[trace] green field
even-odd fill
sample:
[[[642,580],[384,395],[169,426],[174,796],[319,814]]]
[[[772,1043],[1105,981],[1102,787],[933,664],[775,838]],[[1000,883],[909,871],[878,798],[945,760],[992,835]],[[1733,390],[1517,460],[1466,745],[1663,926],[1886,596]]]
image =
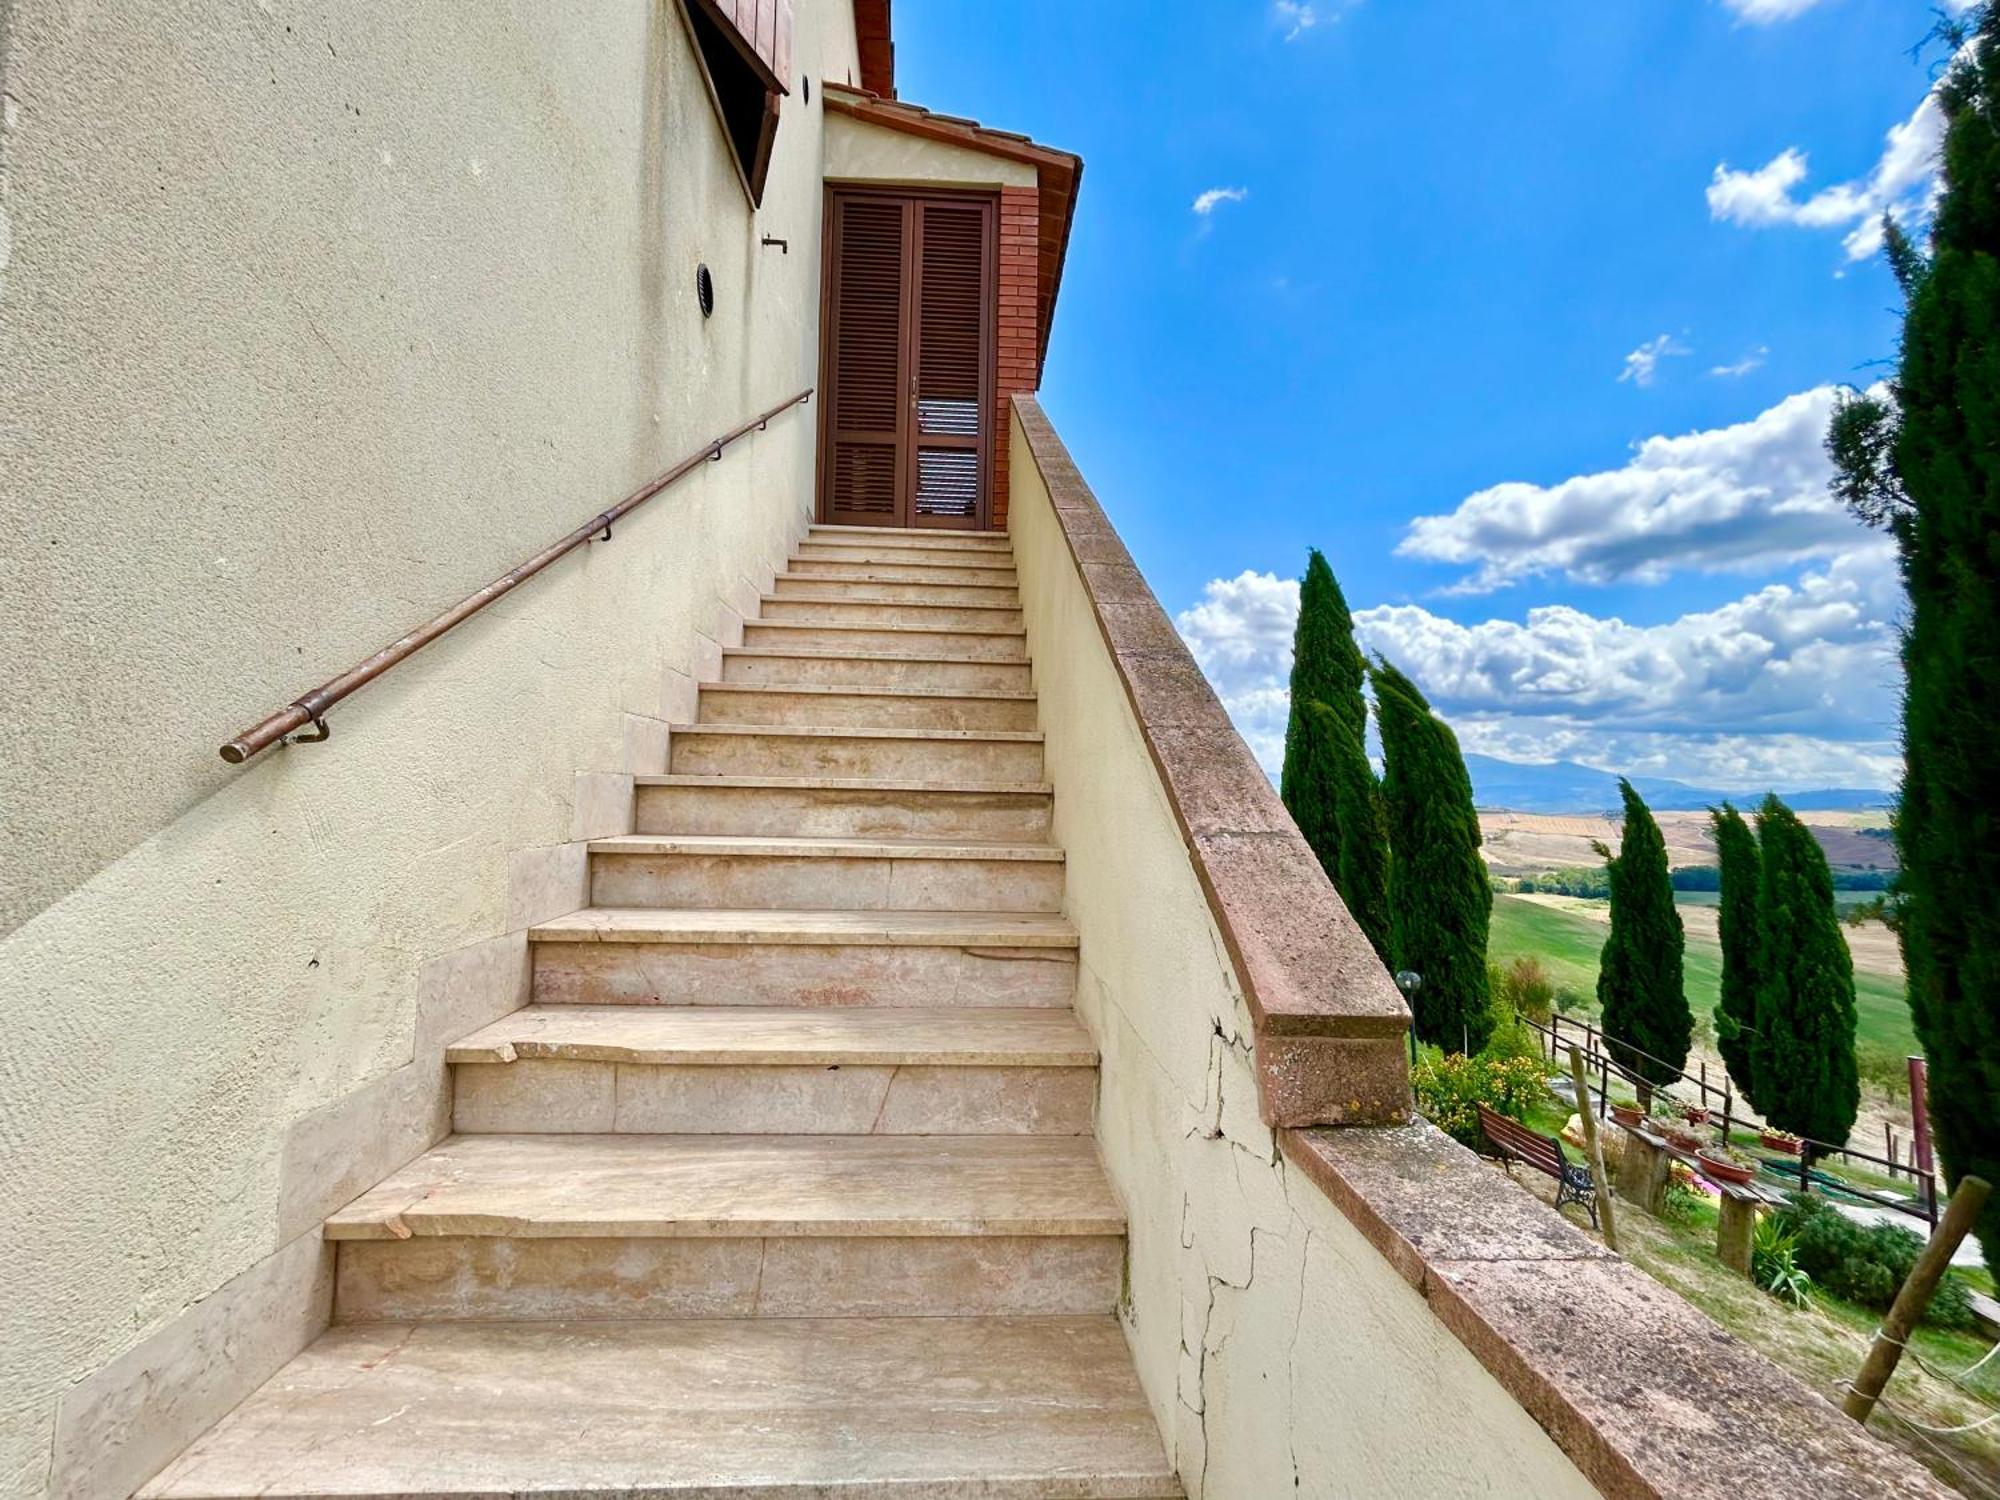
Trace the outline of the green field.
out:
[[[1581,914],[1510,895],[1495,895],[1488,955],[1502,965],[1524,954],[1541,960],[1557,988],[1593,1006],[1599,954],[1606,935],[1606,925]],[[1870,973],[1856,974],[1858,1040],[1877,1042],[1905,1051],[1918,1051],[1901,982]],[[1719,993],[1720,950],[1713,942],[1690,938],[1685,953],[1685,985],[1690,1006],[1699,1018],[1712,1013]]]

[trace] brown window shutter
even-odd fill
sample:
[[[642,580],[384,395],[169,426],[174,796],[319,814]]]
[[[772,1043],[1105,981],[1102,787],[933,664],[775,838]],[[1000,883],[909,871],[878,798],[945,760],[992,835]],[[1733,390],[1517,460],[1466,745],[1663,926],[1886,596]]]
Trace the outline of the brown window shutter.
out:
[[[992,207],[985,202],[919,202],[917,206],[914,377],[916,444],[913,492],[916,524],[981,525],[990,419],[988,389],[991,289]]]
[[[904,385],[902,323],[905,205],[894,201],[842,198],[835,202],[832,243],[830,441],[827,518],[835,523],[895,525],[899,488],[898,462]]]

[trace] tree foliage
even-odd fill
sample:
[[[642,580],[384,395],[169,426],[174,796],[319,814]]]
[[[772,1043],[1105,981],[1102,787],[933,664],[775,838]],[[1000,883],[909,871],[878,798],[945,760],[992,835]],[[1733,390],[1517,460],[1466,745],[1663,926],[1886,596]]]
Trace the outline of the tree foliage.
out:
[[[1965,45],[1937,93],[1948,126],[1940,159],[1941,183],[1927,257],[1900,239],[1894,266],[1906,298],[1900,358],[1887,401],[1859,412],[1851,401],[1837,416],[1827,444],[1840,472],[1840,492],[1863,518],[1890,528],[1897,542],[1910,606],[1903,640],[1905,777],[1895,825],[1901,865],[1898,912],[1913,1021],[1931,1066],[1931,1119],[1949,1182],[1970,1172],[2000,1182],[2000,890],[2000,10],[1988,5],[1957,21]],[[2000,1269],[2000,1197],[1995,1197],[1979,1225],[1988,1264]]]
[[[1647,805],[1623,777],[1619,783],[1624,812],[1620,849],[1616,857],[1599,845],[1607,860],[1610,882],[1610,931],[1600,957],[1598,992],[1607,1047],[1613,1058],[1645,1087],[1671,1082],[1684,1067],[1693,1032],[1693,1019],[1685,997],[1683,979],[1684,932],[1671,885],[1663,836]]]
[[[1759,856],[1755,833],[1737,810],[1726,801],[1711,813],[1721,879],[1718,920],[1721,955],[1720,992],[1715,1017],[1718,1048],[1737,1091],[1757,1109],[1758,1085],[1752,1070],[1757,987]]]
[[[1339,830],[1336,747],[1325,726],[1310,709],[1313,704],[1325,705],[1341,722],[1353,724],[1356,734],[1365,736],[1364,661],[1354,641],[1351,613],[1323,553],[1313,548],[1302,584],[1290,681],[1290,704],[1280,782],[1281,797],[1330,879],[1339,880]]]
[[[1390,964],[1389,884],[1391,853],[1380,785],[1368,760],[1364,740],[1344,720],[1325,704],[1310,704],[1307,710],[1321,720],[1315,730],[1331,756],[1338,841],[1336,869],[1329,872],[1347,907],[1384,964]]]
[[[1384,751],[1383,806],[1393,854],[1389,872],[1390,946],[1397,966],[1417,972],[1423,980],[1412,1001],[1418,1036],[1449,1051],[1477,1052],[1484,1046],[1492,1026],[1487,958],[1492,892],[1480,849],[1480,834],[1469,777],[1456,738],[1409,679],[1387,662],[1377,657],[1371,672]]]
[[[1837,1145],[1846,1142],[1858,1112],[1859,1088],[1855,1048],[1856,1013],[1852,961],[1835,908],[1829,867],[1816,837],[1775,795],[1767,797],[1757,816],[1756,836],[1759,856],[1757,984],[1751,1062],[1757,1108],[1771,1124],[1801,1136]]]

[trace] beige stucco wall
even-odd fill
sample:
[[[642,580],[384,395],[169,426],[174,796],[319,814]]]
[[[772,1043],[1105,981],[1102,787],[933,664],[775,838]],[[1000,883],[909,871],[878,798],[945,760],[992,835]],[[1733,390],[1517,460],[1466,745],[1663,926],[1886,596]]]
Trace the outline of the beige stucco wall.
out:
[[[835,112],[828,113],[825,143],[825,175],[829,181],[878,181],[887,183],[989,188],[1036,186],[1038,179],[1035,167],[955,144],[888,129]]]
[[[1067,910],[1082,934],[1078,1008],[1103,1053],[1097,1132],[1106,1165],[1129,1215],[1129,1280],[1123,1315],[1143,1385],[1193,1500],[1239,1500],[1518,1495],[1557,1500],[1596,1493],[1551,1440],[1435,1318],[1424,1301],[1315,1187],[1289,1168],[1259,1118],[1245,1002],[1017,419],[1011,426],[1012,524],[1055,809],[1055,838],[1067,850]]]
[[[325,1306],[316,1217],[422,1147],[442,1126],[441,1042],[520,999],[524,925],[582,902],[579,836],[621,825],[632,771],[660,769],[665,727],[809,514],[814,408],[792,413],[334,712],[331,744],[278,750],[237,771],[216,759],[220,741],[532,553],[709,437],[814,381],[823,120],[818,102],[785,101],[765,207],[752,215],[668,0],[442,5],[385,0],[167,7],[0,0],[4,192],[0,239],[0,803],[5,803],[0,970],[1,1259],[9,1284],[0,1359],[0,1493],[114,1493],[298,1344]],[[799,0],[795,68],[817,79],[856,71],[847,0]],[[692,295],[696,263],[713,268],[717,309],[704,324]]]

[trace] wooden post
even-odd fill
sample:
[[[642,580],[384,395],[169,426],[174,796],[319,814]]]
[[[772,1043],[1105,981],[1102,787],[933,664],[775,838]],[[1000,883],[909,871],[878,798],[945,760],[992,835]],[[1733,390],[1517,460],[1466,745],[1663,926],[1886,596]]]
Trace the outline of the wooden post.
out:
[[[1572,1080],[1577,1092],[1580,1118],[1605,1244],[1615,1252],[1618,1246],[1611,1184],[1605,1170],[1597,1118],[1592,1107],[1582,1052],[1574,1043],[1568,1049]]]
[[[1757,1203],[1746,1195],[1734,1193],[1725,1188],[1720,1198],[1717,1237],[1717,1254],[1722,1264],[1746,1276],[1751,1276],[1755,1225],[1759,1212]]]
[[[1923,1315],[1958,1246],[1975,1223],[1990,1193],[1989,1182],[1969,1175],[1961,1179],[1949,1202],[1941,1224],[1929,1240],[1886,1316],[1843,1405],[1847,1415],[1865,1424],[1900,1359],[1908,1336]]]

